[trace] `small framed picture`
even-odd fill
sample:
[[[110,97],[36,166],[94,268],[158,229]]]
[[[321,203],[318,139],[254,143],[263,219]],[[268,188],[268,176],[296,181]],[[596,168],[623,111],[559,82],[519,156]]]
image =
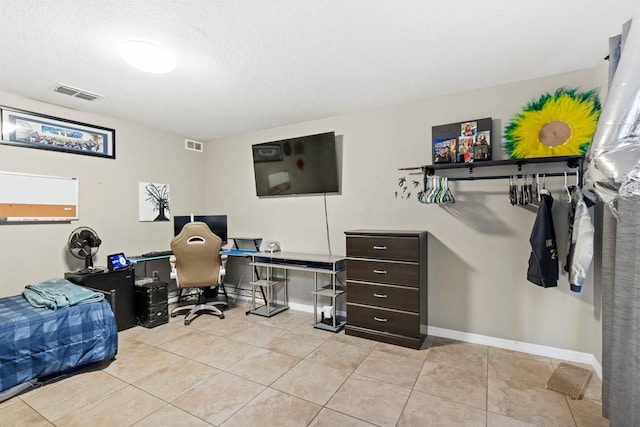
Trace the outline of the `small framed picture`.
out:
[[[484,131],[477,133],[473,147],[474,149],[474,159],[478,161],[487,160],[491,160],[491,155],[490,132],[488,131]]]
[[[433,148],[433,155],[434,163],[451,163],[456,161],[457,145],[457,140],[454,136],[440,140],[434,141]]]

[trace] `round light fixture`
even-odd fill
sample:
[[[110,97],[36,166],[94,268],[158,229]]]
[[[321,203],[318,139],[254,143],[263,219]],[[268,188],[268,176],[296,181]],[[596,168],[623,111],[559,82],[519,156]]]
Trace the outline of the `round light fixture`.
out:
[[[121,57],[130,65],[142,71],[153,73],[166,73],[172,71],[176,66],[176,57],[169,51],[157,45],[143,41],[124,41],[120,46],[118,50]]]

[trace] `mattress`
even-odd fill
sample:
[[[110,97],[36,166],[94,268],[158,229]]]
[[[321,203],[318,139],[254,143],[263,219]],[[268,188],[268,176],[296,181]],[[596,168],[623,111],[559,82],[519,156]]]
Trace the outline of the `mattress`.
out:
[[[52,374],[67,373],[86,365],[114,358],[117,352],[118,337],[115,317],[109,304],[106,300],[54,310],[33,307],[22,295],[0,298],[0,392],[28,381]]]

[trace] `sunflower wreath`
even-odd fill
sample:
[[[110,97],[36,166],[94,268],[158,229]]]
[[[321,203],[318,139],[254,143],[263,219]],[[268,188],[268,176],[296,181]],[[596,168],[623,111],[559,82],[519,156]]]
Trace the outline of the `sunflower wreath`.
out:
[[[577,155],[584,155],[588,148],[596,128],[601,109],[596,89],[582,94],[576,89],[559,88],[554,94],[544,94],[537,100],[531,102],[506,126],[503,145],[508,156],[513,159]]]

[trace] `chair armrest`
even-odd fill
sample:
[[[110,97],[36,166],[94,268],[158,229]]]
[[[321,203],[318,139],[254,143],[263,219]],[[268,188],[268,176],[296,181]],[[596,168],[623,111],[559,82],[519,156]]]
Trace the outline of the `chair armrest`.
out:
[[[176,264],[176,257],[173,255],[171,255],[169,259],[170,264],[171,268],[170,277],[172,279],[177,279]]]
[[[228,259],[228,255],[227,254],[223,254],[222,256],[221,254],[221,263],[219,273],[219,283],[223,283],[224,278],[226,274],[226,264]]]

